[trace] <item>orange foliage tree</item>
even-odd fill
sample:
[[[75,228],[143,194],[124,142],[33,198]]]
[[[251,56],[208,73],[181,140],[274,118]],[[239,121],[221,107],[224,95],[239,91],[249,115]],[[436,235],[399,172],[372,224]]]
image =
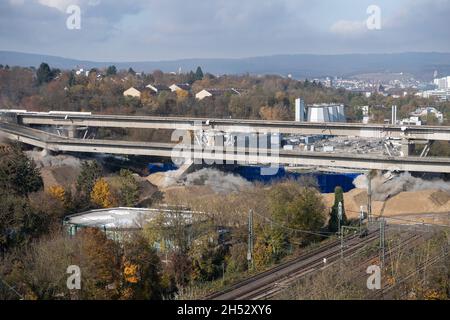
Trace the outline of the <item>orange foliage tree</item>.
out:
[[[111,192],[111,189],[109,185],[105,179],[101,178],[95,183],[93,189],[91,193],[91,201],[95,204],[100,206],[104,208],[108,208],[113,207],[115,202]]]
[[[59,185],[53,185],[55,186],[51,186],[48,190],[48,193],[55,199],[61,201],[59,202],[64,203],[66,198],[66,193],[64,187],[63,187]]]

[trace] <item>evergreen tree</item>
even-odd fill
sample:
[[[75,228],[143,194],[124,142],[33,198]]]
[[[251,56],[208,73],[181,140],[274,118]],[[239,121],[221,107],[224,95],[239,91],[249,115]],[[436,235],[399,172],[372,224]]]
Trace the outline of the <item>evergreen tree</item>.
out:
[[[38,191],[43,188],[43,181],[39,171],[36,167],[35,163],[26,156],[18,146],[13,146],[12,151],[6,154],[0,154],[0,189],[8,193],[14,193],[21,196],[25,196],[30,193]]]
[[[50,82],[53,78],[53,74],[48,64],[46,63],[41,63],[41,64],[36,73],[38,86],[39,85],[43,85],[42,84]]]
[[[76,83],[76,79],[75,74],[72,70],[72,72],[70,72],[68,81],[68,85],[71,86],[75,85]]]
[[[204,74],[200,66],[199,66],[196,71],[195,74],[195,79],[198,80],[202,80],[204,78]]]
[[[77,193],[77,200],[79,200],[81,205],[85,206],[88,205],[92,191],[96,182],[100,178],[102,173],[102,169],[100,165],[95,161],[90,162],[83,162],[82,164],[81,171],[77,179],[76,189]]]
[[[128,71],[128,73],[132,75],[136,75],[136,73],[133,69],[133,68],[130,67]]]
[[[187,84],[188,82],[191,86],[196,80],[196,77],[193,71],[190,71],[188,75],[187,76]]]
[[[112,65],[113,66],[109,66],[106,71],[106,75],[108,76],[112,76],[117,74],[117,70],[116,66]]]
[[[131,171],[124,169],[120,169],[120,177],[121,185],[119,191],[119,201],[121,206],[132,207],[136,205],[139,201],[139,186]]]
[[[328,225],[328,228],[330,232],[338,232],[338,224],[339,226],[338,219],[338,213],[339,203],[342,203],[342,216],[341,225],[346,225],[348,221],[345,213],[343,189],[339,186],[338,185],[335,189],[335,201],[330,213],[330,217]]]

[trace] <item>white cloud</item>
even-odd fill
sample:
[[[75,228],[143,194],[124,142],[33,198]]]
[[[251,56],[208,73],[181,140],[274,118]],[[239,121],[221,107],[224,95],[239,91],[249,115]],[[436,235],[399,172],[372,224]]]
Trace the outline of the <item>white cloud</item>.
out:
[[[77,0],[38,0],[39,4],[43,5],[48,7],[55,8],[63,12],[65,12],[68,6],[69,7],[71,5],[79,5],[79,1]]]
[[[343,20],[339,20],[331,26],[330,31],[335,34],[343,36],[359,36],[363,34],[367,31],[366,21],[357,21]]]

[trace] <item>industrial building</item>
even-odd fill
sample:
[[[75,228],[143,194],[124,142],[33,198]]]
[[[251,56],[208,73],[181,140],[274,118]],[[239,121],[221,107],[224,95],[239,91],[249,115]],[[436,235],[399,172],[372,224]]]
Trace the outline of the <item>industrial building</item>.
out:
[[[321,123],[328,122],[346,122],[345,112],[343,104],[315,104],[308,106],[307,117],[307,122],[317,122]]]
[[[304,122],[305,120],[308,122],[324,123],[327,122],[346,122],[345,110],[343,104],[316,104],[310,105],[305,108],[305,104],[304,100],[299,98],[295,100],[295,122]]]

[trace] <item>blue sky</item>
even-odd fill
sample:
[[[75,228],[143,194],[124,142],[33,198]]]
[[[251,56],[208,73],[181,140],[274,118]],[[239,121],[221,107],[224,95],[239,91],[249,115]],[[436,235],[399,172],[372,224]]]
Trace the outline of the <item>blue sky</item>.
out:
[[[247,0],[26,0],[2,0],[0,4],[0,49],[55,55],[80,59],[104,61],[137,61],[194,58],[242,57],[281,54],[309,53],[328,54],[353,53],[381,53],[415,51],[427,51],[450,52],[450,0]],[[81,30],[70,30],[66,28],[67,15],[66,10],[69,5],[78,5],[81,9]],[[368,17],[366,10],[369,5],[378,5],[381,10],[381,30],[368,30],[365,23]]]

